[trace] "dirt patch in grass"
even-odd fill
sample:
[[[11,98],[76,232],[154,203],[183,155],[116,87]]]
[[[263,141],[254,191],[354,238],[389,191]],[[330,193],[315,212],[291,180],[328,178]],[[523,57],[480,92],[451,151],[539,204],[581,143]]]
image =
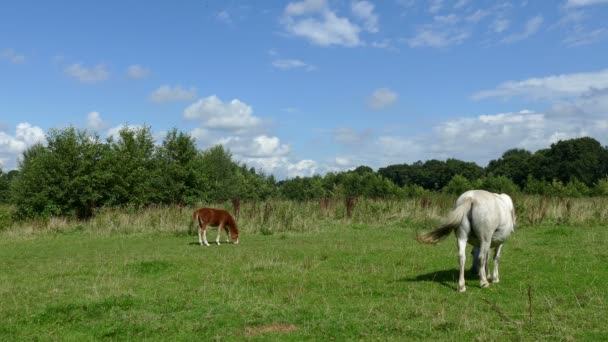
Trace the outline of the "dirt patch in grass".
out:
[[[245,331],[246,336],[255,336],[260,334],[269,333],[289,333],[294,331],[298,329],[298,327],[292,324],[282,324],[277,323],[273,324],[255,327],[250,327],[246,328],[246,333]]]

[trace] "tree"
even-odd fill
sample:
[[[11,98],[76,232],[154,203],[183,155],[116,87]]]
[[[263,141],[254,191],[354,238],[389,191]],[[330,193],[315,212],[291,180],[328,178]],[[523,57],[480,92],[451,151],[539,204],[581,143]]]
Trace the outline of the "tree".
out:
[[[550,149],[546,152],[546,156],[551,162],[551,175],[565,184],[576,178],[588,186],[592,186],[600,179],[608,174],[608,150],[604,147],[595,139],[588,137],[561,141],[551,145]]]
[[[116,142],[113,137],[108,138],[108,150],[102,163],[103,169],[111,174],[111,181],[106,183],[107,204],[115,206],[123,206],[128,204],[138,206],[150,203],[153,191],[151,175],[155,173],[154,149],[155,151],[154,140],[149,127],[133,129],[125,127],[120,130]]]
[[[235,198],[238,194],[239,190],[238,185],[237,171],[238,165],[232,161],[232,156],[230,151],[224,149],[223,145],[216,145],[204,151],[202,155],[202,172],[205,181],[204,186],[209,200],[214,201],[223,201]]]
[[[490,161],[486,169],[486,173],[491,173],[497,176],[504,176],[510,179],[520,187],[525,186],[527,178],[530,173],[530,166],[532,155],[529,151],[522,149],[512,149],[505,152],[500,159]]]
[[[205,176],[203,159],[196,148],[195,141],[191,136],[175,129],[168,132],[156,154],[156,173],[154,174],[155,198],[155,203],[176,204],[191,204],[206,199],[209,193]]]
[[[104,151],[104,146],[97,135],[88,135],[86,131],[81,131],[70,127],[62,130],[51,129],[47,135],[47,147],[37,144],[25,151],[20,166],[21,171],[14,184],[13,192],[19,215],[26,217],[58,215],[73,216],[80,218],[86,218],[92,216],[95,208],[99,206],[102,199],[102,191],[105,185],[104,181],[107,177],[99,167]]]

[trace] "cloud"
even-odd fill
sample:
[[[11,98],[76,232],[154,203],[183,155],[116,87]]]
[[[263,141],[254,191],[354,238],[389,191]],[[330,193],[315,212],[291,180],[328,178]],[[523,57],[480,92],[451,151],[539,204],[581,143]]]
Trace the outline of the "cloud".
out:
[[[567,34],[563,41],[567,46],[572,47],[587,45],[593,44],[608,39],[608,29],[604,28],[600,28],[592,30],[587,29],[582,25],[575,25]]]
[[[44,131],[39,127],[26,122],[17,124],[14,136],[4,131],[0,131],[0,167],[7,169],[14,169],[17,165],[17,160],[27,148],[37,143],[45,143],[46,141]]]
[[[315,45],[324,46],[338,45],[348,47],[354,47],[362,45],[359,35],[361,29],[358,25],[354,24],[347,18],[337,16],[327,5],[326,1],[314,0],[305,0],[305,1],[289,3],[285,8],[283,17],[281,21],[287,32],[295,36],[301,37],[306,39]]]
[[[93,130],[93,131],[97,131],[105,127],[106,125],[101,118],[99,112],[94,111],[87,114],[87,128]]]
[[[184,110],[184,118],[191,120],[200,120],[205,128],[210,129],[231,130],[233,131],[251,129],[261,124],[262,120],[253,115],[253,111],[252,107],[237,99],[234,99],[229,102],[224,102],[215,95],[201,99],[188,107]]]
[[[0,52],[0,60],[6,60],[14,64],[19,64],[24,63],[26,59],[24,55],[18,53],[12,49],[8,48],[1,51]]]
[[[392,105],[396,102],[398,98],[398,94],[390,89],[386,88],[379,88],[374,91],[368,100],[368,105],[371,109],[378,110],[386,108]]]
[[[139,125],[132,125],[120,124],[120,125],[110,128],[106,131],[106,138],[114,137],[112,138],[117,139],[118,139],[120,131],[126,128],[132,131],[137,131],[143,129],[143,126]]]
[[[285,9],[285,14],[292,16],[299,16],[313,13],[318,12],[326,8],[326,0],[304,0],[304,1],[289,3],[288,4]]]
[[[312,71],[316,70],[316,67],[314,66],[297,59],[277,59],[272,62],[272,65],[276,68],[283,70],[300,69],[308,71]]]
[[[443,5],[443,0],[430,0],[430,4],[428,10],[430,13],[434,14],[438,12],[442,9]]]
[[[312,176],[316,174],[318,169],[318,163],[313,160],[302,160],[295,163],[290,163],[287,167],[287,177],[291,178],[299,176],[300,177]]]
[[[501,33],[505,31],[509,28],[510,22],[508,19],[504,18],[496,18],[491,25],[492,30],[496,33]]]
[[[233,23],[232,19],[229,13],[225,10],[223,10],[218,13],[216,17],[219,21],[224,23],[230,25]]]
[[[75,78],[81,82],[86,83],[94,83],[104,81],[109,78],[109,73],[106,69],[105,64],[98,64],[91,68],[87,68],[78,63],[69,66],[64,69],[64,72],[69,76]]]
[[[341,144],[350,145],[358,145],[363,143],[368,140],[372,133],[370,130],[365,130],[360,132],[352,128],[348,127],[341,127],[334,129],[331,133],[335,141]]]
[[[197,94],[196,89],[191,87],[190,89],[183,89],[180,85],[172,87],[168,85],[163,85],[157,89],[149,96],[149,100],[156,103],[192,100],[192,99],[196,98]]]
[[[608,0],[567,0],[565,7],[580,7],[593,5],[602,4],[608,4]]]
[[[368,1],[354,1],[351,5],[351,9],[354,15],[365,23],[364,27],[367,31],[375,33],[379,31],[378,26],[378,15],[374,13],[374,5]]]
[[[512,34],[504,38],[502,42],[509,43],[513,43],[519,41],[524,40],[536,33],[540,28],[544,20],[542,16],[539,15],[532,18],[527,21],[523,32]]]
[[[478,100],[488,98],[499,97],[506,98],[516,96],[524,96],[533,99],[556,99],[565,97],[580,96],[596,89],[604,89],[608,88],[608,68],[600,71],[557,75],[540,78],[532,78],[521,81],[508,81],[500,84],[494,89],[481,91],[474,94],[471,98]]]
[[[128,67],[127,72],[127,76],[132,79],[143,79],[147,77],[149,75],[150,71],[147,69],[141,66],[141,65],[136,64]]]
[[[418,26],[416,29],[416,34],[412,37],[406,40],[407,44],[412,48],[421,47],[444,48],[449,46],[462,44],[467,39],[470,37],[470,32],[468,26],[458,25],[461,19],[457,16],[452,14],[445,16],[434,16],[434,23]]]

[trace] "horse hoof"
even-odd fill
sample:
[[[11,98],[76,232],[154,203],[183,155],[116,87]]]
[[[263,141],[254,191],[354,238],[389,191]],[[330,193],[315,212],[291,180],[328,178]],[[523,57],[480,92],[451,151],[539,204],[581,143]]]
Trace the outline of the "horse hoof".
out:
[[[462,286],[461,288],[459,285],[458,290],[458,292],[466,292],[466,286]]]
[[[219,247],[220,243],[220,242],[216,242],[216,243]]]
[[[489,283],[481,283],[480,286],[482,288],[487,288],[489,287]]]

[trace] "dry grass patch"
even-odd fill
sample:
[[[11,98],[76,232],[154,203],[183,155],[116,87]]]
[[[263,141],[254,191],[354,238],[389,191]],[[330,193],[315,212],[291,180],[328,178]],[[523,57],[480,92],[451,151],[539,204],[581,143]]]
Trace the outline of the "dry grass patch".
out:
[[[273,324],[255,327],[250,327],[246,328],[246,336],[254,336],[267,333],[289,333],[298,330],[298,327],[292,324],[285,324],[275,323]]]

